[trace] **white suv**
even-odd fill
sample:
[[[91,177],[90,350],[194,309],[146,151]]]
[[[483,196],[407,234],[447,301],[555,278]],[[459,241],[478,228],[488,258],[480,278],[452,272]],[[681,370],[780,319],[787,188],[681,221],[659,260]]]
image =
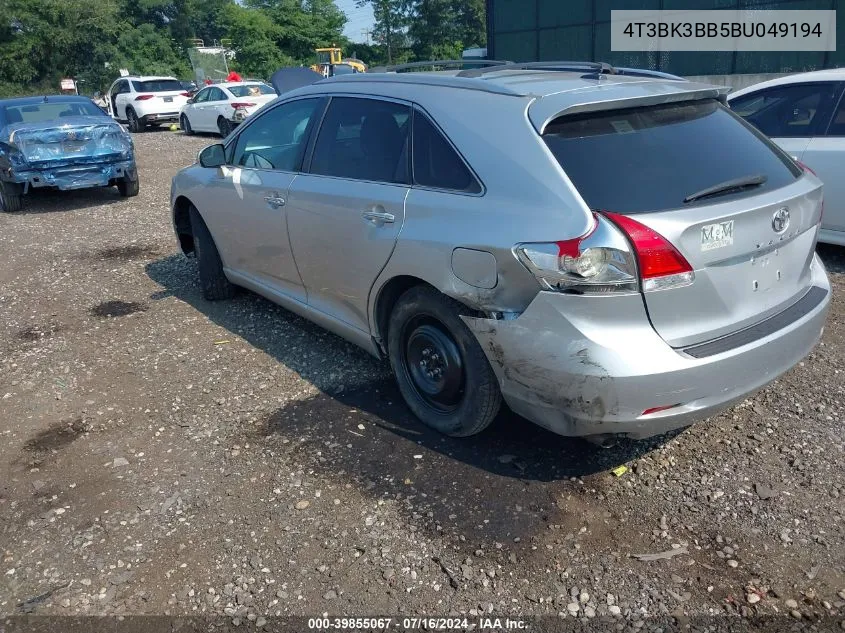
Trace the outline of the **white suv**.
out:
[[[113,83],[106,96],[109,113],[117,120],[126,121],[131,132],[142,132],[148,124],[178,123],[180,110],[187,102],[190,96],[183,87],[180,81],[172,77],[138,76],[120,77]]]

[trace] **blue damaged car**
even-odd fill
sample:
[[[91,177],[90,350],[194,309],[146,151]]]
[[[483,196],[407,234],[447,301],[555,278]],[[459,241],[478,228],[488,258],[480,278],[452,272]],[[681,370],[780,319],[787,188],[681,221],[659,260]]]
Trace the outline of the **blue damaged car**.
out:
[[[24,195],[34,188],[47,187],[66,190],[116,185],[121,196],[128,197],[138,195],[139,183],[131,137],[120,124],[114,121],[88,98],[79,96],[42,96],[0,100],[0,211],[13,212],[21,209]]]

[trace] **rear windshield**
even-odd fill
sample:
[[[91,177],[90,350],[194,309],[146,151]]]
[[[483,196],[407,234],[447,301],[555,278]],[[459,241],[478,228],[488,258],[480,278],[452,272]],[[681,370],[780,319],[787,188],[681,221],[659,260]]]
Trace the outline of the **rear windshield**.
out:
[[[228,87],[228,90],[236,97],[240,98],[249,96],[272,95],[276,94],[275,90],[271,87],[265,84],[255,84],[251,85],[244,85]]]
[[[52,102],[27,105],[5,106],[2,111],[4,123],[10,125],[16,123],[40,123],[66,117],[81,116],[106,116],[102,110],[89,101],[76,101],[72,102]]]
[[[724,200],[736,195],[752,195],[782,187],[793,181],[802,173],[789,159],[763,136],[714,99],[641,108],[636,108],[562,117],[549,125],[543,138],[590,208],[630,214],[653,212]],[[767,179],[762,185],[736,193],[684,203],[686,197],[719,184],[752,176],[763,176]]]
[[[158,80],[136,81],[132,81],[133,88],[137,92],[156,92],[179,91],[185,90],[184,89],[181,82],[177,80],[160,79]]]

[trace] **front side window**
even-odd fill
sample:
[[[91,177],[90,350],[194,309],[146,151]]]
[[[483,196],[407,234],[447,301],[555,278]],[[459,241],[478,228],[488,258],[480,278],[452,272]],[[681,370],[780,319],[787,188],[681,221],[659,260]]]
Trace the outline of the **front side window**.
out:
[[[207,88],[199,92],[194,98],[194,103],[199,103],[204,102],[209,100],[210,90],[212,90]]]
[[[409,106],[375,99],[340,97],[333,98],[330,104],[316,142],[310,171],[315,174],[370,181],[408,184],[408,142],[411,110]]]
[[[413,122],[413,176],[414,184],[426,187],[472,193],[480,193],[482,189],[480,185],[457,153],[442,134],[424,114],[416,110]]]
[[[730,103],[731,109],[751,123],[766,135],[775,138],[798,137],[810,137],[822,132],[821,126],[826,125],[835,98],[839,90],[837,82],[828,82],[820,84],[796,84],[772,88],[733,99]]]
[[[212,102],[226,100],[226,97],[222,90],[218,88],[209,88],[208,91],[209,92],[208,101]]]
[[[307,133],[322,100],[314,98],[293,101],[275,107],[257,116],[238,136],[232,160],[234,165],[252,168],[285,171],[295,171],[299,169],[308,137]]]

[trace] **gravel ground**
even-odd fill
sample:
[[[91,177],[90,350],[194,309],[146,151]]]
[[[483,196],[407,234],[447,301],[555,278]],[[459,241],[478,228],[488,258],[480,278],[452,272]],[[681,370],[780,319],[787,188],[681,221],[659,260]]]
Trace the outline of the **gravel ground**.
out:
[[[798,367],[753,398],[726,413],[669,438],[602,449],[552,435],[506,412],[484,435],[464,441],[439,437],[416,423],[402,403],[386,366],[332,335],[246,291],[227,303],[207,303],[197,290],[195,262],[177,254],[168,212],[170,177],[212,139],[159,130],[135,136],[142,183],[140,197],[124,201],[114,189],[32,195],[22,214],[0,215],[0,312],[3,328],[0,343],[0,614],[89,615],[119,614],[216,615],[253,627],[276,615],[505,615],[542,615],[603,622],[607,630],[647,630],[662,617],[678,622],[777,615],[780,621],[839,629],[845,609],[845,478],[842,473],[845,351],[845,249],[821,248],[835,287],[834,304],[822,344]],[[610,469],[624,464],[629,471],[618,477]]]

